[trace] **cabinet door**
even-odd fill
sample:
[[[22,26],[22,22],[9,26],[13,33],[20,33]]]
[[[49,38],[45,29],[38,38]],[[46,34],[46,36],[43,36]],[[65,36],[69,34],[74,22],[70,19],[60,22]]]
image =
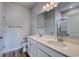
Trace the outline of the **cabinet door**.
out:
[[[32,57],[36,57],[37,55],[37,45],[34,43],[32,43],[34,42],[29,40],[28,43],[28,54]]]
[[[52,57],[65,57],[65,56],[49,48],[41,44],[38,44],[38,47],[47,54]],[[43,55],[42,54],[42,56],[43,56]]]
[[[49,57],[46,53],[38,48],[38,57]]]
[[[31,43],[30,46],[31,54],[30,52],[31,57],[36,57],[37,55],[37,51],[36,50],[37,48],[35,44]]]

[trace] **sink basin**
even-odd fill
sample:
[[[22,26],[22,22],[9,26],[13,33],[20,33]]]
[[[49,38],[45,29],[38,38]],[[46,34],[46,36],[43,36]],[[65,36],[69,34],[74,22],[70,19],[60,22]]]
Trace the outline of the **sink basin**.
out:
[[[48,41],[48,43],[53,45],[54,46],[63,47],[67,47],[67,46],[64,42],[54,41]]]

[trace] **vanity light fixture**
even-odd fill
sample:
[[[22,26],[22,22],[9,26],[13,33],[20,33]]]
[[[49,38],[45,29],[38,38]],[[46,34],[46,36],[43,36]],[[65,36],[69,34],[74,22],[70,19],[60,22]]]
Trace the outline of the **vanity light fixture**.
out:
[[[49,3],[45,3],[47,4],[43,6],[43,11],[50,11],[50,10],[55,8],[59,5],[58,4],[57,2],[47,2]]]

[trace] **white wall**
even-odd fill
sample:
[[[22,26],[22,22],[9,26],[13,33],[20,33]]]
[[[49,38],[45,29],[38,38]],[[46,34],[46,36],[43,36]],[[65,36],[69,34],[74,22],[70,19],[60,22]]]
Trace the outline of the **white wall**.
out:
[[[37,21],[37,17],[41,12],[42,14],[43,9],[42,11],[42,6],[46,3],[44,2],[40,2],[36,4],[37,5],[33,7],[32,10],[32,34],[37,34],[37,28],[36,30]]]
[[[31,34],[31,10],[27,8],[25,8],[21,6],[20,6],[17,4],[13,3],[9,2],[11,3],[6,2],[4,3],[2,4],[4,4],[3,7],[3,16],[5,16],[5,19],[2,19],[6,22],[3,24],[7,24],[3,27],[6,27],[6,31],[5,34],[6,34],[5,36],[4,47],[5,45],[4,52],[12,51],[10,50],[17,49],[19,46],[20,48],[20,43],[22,39],[23,39],[25,35],[27,35]],[[14,26],[17,28],[12,28],[9,26]],[[21,27],[18,27],[19,26]]]
[[[26,34],[26,35],[31,33],[31,10],[27,8],[25,8],[14,3],[5,3],[4,10],[5,15],[6,19],[6,26],[22,26],[22,30],[24,35]]]
[[[0,36],[2,33],[2,27],[1,23],[2,19],[2,13],[3,3],[0,3]]]
[[[3,3],[0,2],[0,36],[4,37],[3,36],[2,29],[2,13]],[[0,39],[0,57],[2,55],[3,49],[3,39],[4,38]]]

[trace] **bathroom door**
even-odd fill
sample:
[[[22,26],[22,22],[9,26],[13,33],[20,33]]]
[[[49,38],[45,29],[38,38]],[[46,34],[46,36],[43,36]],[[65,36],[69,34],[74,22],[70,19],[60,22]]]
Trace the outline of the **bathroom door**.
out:
[[[9,27],[7,27],[6,30],[5,40],[4,47],[5,45],[4,52],[7,52],[19,49],[20,47],[21,49],[21,44],[20,44],[22,39],[22,35],[21,32],[22,34],[21,29],[23,28],[11,26]]]

